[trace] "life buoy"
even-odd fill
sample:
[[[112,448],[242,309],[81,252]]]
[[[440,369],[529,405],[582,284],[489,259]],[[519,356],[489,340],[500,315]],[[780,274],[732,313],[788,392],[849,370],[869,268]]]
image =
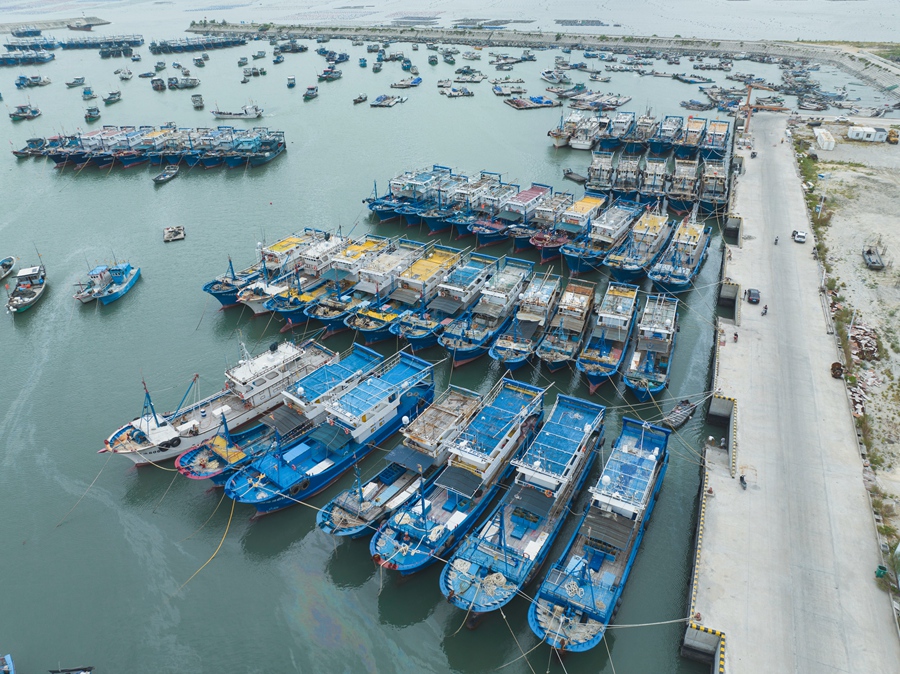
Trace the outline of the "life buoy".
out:
[[[329,418],[328,420],[328,424],[331,426],[334,426],[334,422],[333,418]]]
[[[547,489],[544,491],[544,495],[548,498],[551,498],[553,494],[553,493],[551,490]]]

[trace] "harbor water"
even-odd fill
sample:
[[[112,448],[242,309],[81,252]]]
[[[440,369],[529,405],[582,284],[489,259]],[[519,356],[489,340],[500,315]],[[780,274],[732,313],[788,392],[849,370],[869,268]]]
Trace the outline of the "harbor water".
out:
[[[253,170],[183,169],[175,181],[155,187],[152,168],[57,170],[46,159],[1,158],[0,256],[17,255],[22,266],[36,263],[38,250],[47,270],[50,290],[35,309],[0,321],[0,495],[4,610],[0,616],[0,651],[12,652],[22,672],[91,663],[100,672],[491,672],[515,659],[506,672],[564,670],[545,645],[520,658],[539,643],[526,624],[527,601],[520,597],[473,632],[461,627],[465,615],[444,600],[438,588],[439,564],[403,582],[373,565],[366,541],[339,541],[315,528],[315,510],[352,482],[352,474],[303,505],[250,522],[251,510],[174,473],[171,465],[135,469],[128,460],[98,452],[109,433],[141,412],[145,380],[158,410],[174,410],[196,372],[202,396],[221,388],[224,368],[239,359],[241,341],[255,353],[279,338],[280,319],[221,309],[200,287],[228,266],[252,263],[255,247],[306,227],[427,239],[427,231],[371,220],[362,200],[404,169],[439,163],[467,172],[493,170],[526,188],[533,180],[581,195],[581,188],[562,179],[563,167],[585,174],[590,153],[553,149],[545,133],[559,121],[560,110],[514,111],[491,93],[488,82],[470,86],[476,97],[453,100],[438,95],[436,81],[453,75],[450,65],[427,66],[425,49],[409,52],[425,81],[402,105],[383,110],[350,103],[362,91],[372,100],[407,75],[393,62],[377,75],[356,65],[365,48],[334,40],[328,47],[351,54],[337,83],[319,83],[320,97],[304,104],[302,94],[325,64],[312,50],[273,66],[268,43],[212,52],[206,68],[193,68],[189,54],[154,57],[143,47],[143,62],[100,58],[95,51],[58,53],[56,61],[38,69],[54,83],[25,93],[2,86],[9,105],[31,100],[44,114],[34,122],[0,122],[15,148],[31,137],[85,129],[80,88],[66,89],[62,82],[82,74],[98,93],[120,88],[122,102],[101,108],[101,124],[214,126],[210,109],[235,110],[251,101],[265,108],[265,119],[234,124],[285,130],[289,150],[270,164]],[[678,657],[688,603],[701,444],[713,432],[698,415],[670,439],[671,465],[606,647],[564,659],[566,672],[703,672],[707,668]],[[615,441],[623,415],[658,420],[678,399],[707,392],[722,238],[716,226],[709,256],[692,292],[684,296],[670,388],[658,402],[641,405],[608,383],[591,398],[607,405],[607,448]],[[677,101],[700,97],[694,85],[618,72],[609,84],[590,83],[584,73],[573,73],[573,80],[634,97],[622,110],[687,115]],[[141,266],[142,278],[126,297],[108,306],[80,305],[71,296],[92,265],[115,259]],[[485,393],[503,372],[487,357],[453,371],[440,347],[419,354],[438,363],[438,391],[452,383]],[[138,75],[160,60],[183,62],[203,83],[196,90],[156,92]],[[589,397],[585,381],[569,368],[555,375],[530,365],[515,373],[519,379],[548,388],[547,410],[558,393]],[[536,96],[547,86],[537,78],[559,52],[548,51],[511,72]],[[268,75],[242,85],[238,58],[266,48]],[[164,245],[161,231],[172,224],[186,227],[187,240]],[[778,81],[778,67],[747,62],[738,68]],[[377,470],[384,452],[376,452],[361,465],[364,478]],[[346,333],[326,340],[331,349],[346,350],[353,336]],[[824,70],[817,75],[826,87],[845,83],[840,74]],[[136,78],[121,83],[112,70],[128,65]],[[548,559],[555,559],[574,524],[570,521]],[[193,110],[190,94],[202,93],[207,109]],[[470,64],[493,76],[486,49],[482,61]],[[868,104],[878,104],[872,91],[856,86]],[[511,251],[505,243],[485,251],[498,256]],[[399,346],[389,341],[375,348],[387,355]],[[602,293],[607,275],[589,274]],[[587,484],[595,483],[603,463],[599,460]],[[705,73],[725,85],[724,72]],[[297,77],[297,88],[287,89],[286,77]],[[517,255],[536,261],[534,251]]]

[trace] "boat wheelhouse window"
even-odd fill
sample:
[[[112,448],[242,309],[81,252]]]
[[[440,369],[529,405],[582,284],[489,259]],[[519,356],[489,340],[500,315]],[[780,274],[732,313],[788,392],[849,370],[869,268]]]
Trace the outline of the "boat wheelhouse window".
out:
[[[252,382],[252,386],[256,386],[257,387],[262,385],[265,384],[265,379],[261,377],[257,379]]]
[[[278,372],[276,371],[272,371],[265,375],[267,379],[272,380],[278,377]]]

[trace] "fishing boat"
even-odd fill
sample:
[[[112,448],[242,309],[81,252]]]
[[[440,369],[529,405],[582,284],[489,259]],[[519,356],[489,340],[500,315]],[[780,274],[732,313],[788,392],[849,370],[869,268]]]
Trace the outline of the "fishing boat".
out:
[[[532,245],[539,250],[541,264],[545,264],[560,257],[562,247],[585,232],[593,218],[597,216],[607,202],[605,197],[586,194],[583,198],[571,203],[558,218],[553,229],[542,232],[531,238]]]
[[[408,242],[401,248],[401,241],[368,235],[364,241],[351,244],[333,258],[332,263],[333,269],[351,274],[356,280],[356,284],[344,293],[330,292],[302,310],[307,319],[317,320],[326,327],[323,339],[346,329],[345,319],[361,305],[380,301],[392,290],[397,266],[401,269],[408,265],[407,258],[412,252],[421,248],[420,244]],[[387,279],[382,272],[383,268],[390,271]]]
[[[131,80],[133,77],[133,72],[127,67],[119,71],[118,75],[120,80],[125,81]]]
[[[271,275],[266,267],[261,268],[261,277],[249,283],[237,293],[237,302],[249,308],[257,315],[270,312],[275,305],[269,301],[293,288],[301,292],[323,283],[323,274],[329,269],[331,258],[345,246],[346,240],[329,232],[306,228],[300,238],[301,242],[296,251],[297,259],[293,268]]]
[[[301,233],[294,234],[267,246],[260,244],[257,248],[258,261],[251,266],[237,273],[229,257],[228,271],[203,286],[203,291],[209,293],[219,300],[223,307],[237,306],[238,302],[238,295],[241,290],[264,277],[263,268],[265,268],[265,278],[278,277],[296,269],[299,264],[302,251],[317,238],[324,238],[324,233],[309,229]]]
[[[632,390],[640,402],[645,402],[665,389],[669,380],[671,359],[673,355],[678,328],[677,324],[678,318],[677,311],[678,299],[669,295],[651,295],[648,299],[637,327],[633,350],[630,354],[629,363],[622,375],[623,383]]]
[[[286,331],[298,325],[306,325],[310,319],[304,313],[307,308],[322,299],[333,296],[341,296],[352,290],[358,279],[335,269],[330,269],[315,277],[298,276],[289,280],[289,288],[285,291],[271,297],[265,304],[265,309],[276,313],[285,320],[285,325],[280,331]]]
[[[597,196],[609,195],[612,189],[616,173],[614,161],[615,161],[615,153],[611,151],[602,150],[592,152],[592,158],[585,184],[585,188],[586,194]]]
[[[704,161],[700,176],[698,194],[699,212],[716,216],[724,215],[728,208],[728,170],[724,161],[713,159],[708,159]]]
[[[313,99],[318,96],[318,86],[309,86],[303,96],[304,101],[308,101]]]
[[[657,501],[668,464],[667,444],[670,431],[641,421],[624,417],[621,430],[597,484],[590,489],[590,502],[567,545],[542,582],[528,610],[529,626],[539,638],[558,651],[585,652],[599,644],[616,614],[647,525]]]
[[[381,72],[382,68],[383,67],[381,61],[374,63],[372,67],[372,71],[373,73],[377,73]]]
[[[561,277],[546,273],[534,275],[523,293],[519,295],[515,314],[511,322],[505,330],[501,332],[489,349],[489,356],[507,370],[514,371],[528,362],[544,335],[546,329],[555,315],[561,291]]]
[[[370,542],[370,551],[375,562],[384,568],[399,571],[401,575],[409,575],[425,568],[438,560],[444,560],[467,535],[502,488],[502,482],[510,470],[509,462],[532,437],[543,416],[543,389],[503,377],[484,397],[476,413],[461,427],[462,431],[448,447],[449,459],[438,475],[418,496],[399,508],[377,531]]]
[[[84,115],[86,122],[90,123],[99,120],[101,116],[100,110],[97,106],[92,106],[87,108]]]
[[[41,115],[41,110],[35,106],[28,104],[23,104],[21,105],[17,105],[9,115],[10,119],[13,121],[25,121],[34,119]]]
[[[639,192],[642,185],[643,174],[640,168],[641,157],[622,153],[618,161],[611,187],[611,192],[614,198],[636,202],[639,197]]]
[[[108,269],[111,277],[111,282],[104,287],[98,288],[94,293],[95,298],[99,300],[101,304],[106,305],[122,297],[133,287],[135,283],[140,277],[141,271],[139,267],[134,267],[128,262],[116,264]]]
[[[695,159],[675,159],[675,170],[672,176],[666,196],[668,200],[668,207],[679,214],[689,213],[695,207],[698,196],[698,182],[699,160]]]
[[[74,77],[71,81],[65,82],[66,87],[72,88],[84,85],[85,80],[85,76],[77,76],[79,77]]]
[[[265,58],[266,54],[265,50],[260,50],[255,53],[251,55],[252,59],[256,60]]]
[[[3,674],[15,674],[15,666],[11,654],[7,654],[0,657],[0,672],[3,672]]]
[[[24,312],[36,304],[44,295],[47,287],[46,278],[46,272],[43,264],[33,267],[21,268],[15,278],[15,286],[13,290],[8,296],[8,300],[6,304],[7,311],[14,314]]]
[[[219,110],[213,110],[212,113],[216,119],[256,119],[262,117],[263,113],[263,109],[254,104],[249,104],[241,107],[240,111],[236,112],[232,112]]]
[[[362,307],[345,319],[345,325],[350,329],[356,331],[367,345],[390,338],[391,333],[390,329],[406,312],[424,308],[437,294],[439,285],[462,261],[462,250],[433,244],[421,251],[420,256],[397,276],[393,289],[381,302]]]
[[[711,120],[707,126],[706,135],[700,146],[700,156],[705,160],[724,160],[728,153],[730,133],[730,123],[726,120]]]
[[[573,149],[578,150],[592,150],[594,146],[598,143],[601,134],[610,121],[607,117],[599,117],[595,115],[587,115],[580,120],[576,125],[568,141],[568,145]]]
[[[0,260],[0,280],[5,278],[12,273],[15,265],[16,259],[14,256],[9,256]]]
[[[185,226],[177,225],[164,228],[164,243],[172,242],[186,239]]]
[[[73,298],[83,303],[89,303],[97,299],[99,293],[102,293],[113,281],[108,265],[99,265],[88,272],[88,280],[86,284],[77,283],[78,291]]]
[[[243,67],[247,66],[249,62],[249,58],[247,57],[240,57],[237,62],[238,66],[239,67]]]
[[[503,608],[534,578],[546,558],[570,511],[571,506],[584,484],[597,455],[597,447],[603,436],[605,407],[588,401],[560,394],[543,427],[521,457],[511,462],[516,469],[515,479],[498,505],[477,532],[468,536],[443,568],[440,577],[440,589],[449,602],[467,612],[467,624],[474,626],[483,614]]]
[[[654,155],[663,155],[669,152],[672,148],[674,143],[679,140],[683,132],[684,118],[680,116],[667,115],[663,120],[654,134],[649,140],[648,143],[650,153]]]
[[[158,91],[166,91],[166,82],[161,78],[157,77],[153,77],[150,81],[151,86],[153,90]]]
[[[677,226],[670,242],[655,264],[648,270],[648,275],[656,288],[664,292],[673,293],[680,293],[691,289],[708,251],[712,229],[696,221],[697,209],[695,208],[691,215],[684,218]]]
[[[296,87],[296,78],[293,76],[289,76],[287,79],[287,88],[291,89]]]
[[[422,500],[425,491],[445,464],[449,454],[449,448],[478,410],[481,397],[475,392],[452,385],[415,419],[402,428],[403,442],[385,455],[384,466],[372,479],[362,483],[357,462],[355,484],[332,499],[317,513],[317,525],[326,532],[338,536],[356,538],[373,534],[382,522],[406,503],[414,499]]]
[[[638,194],[638,201],[643,204],[659,204],[666,196],[668,190],[670,177],[668,171],[668,158],[648,156],[643,171],[643,178]]]
[[[640,216],[642,209],[640,205],[630,201],[618,200],[598,216],[591,219],[584,234],[561,247],[560,251],[572,275],[599,270],[609,251],[618,246],[628,233],[632,225]]]
[[[429,65],[435,66],[438,65],[438,57],[435,55],[429,55],[427,60],[428,60]]]
[[[631,131],[623,136],[624,150],[625,154],[641,154],[648,148],[650,140],[656,134],[660,124],[655,117],[647,113],[639,117]]]
[[[700,147],[705,138],[707,127],[707,119],[690,116],[688,118],[682,134],[678,139],[673,141],[673,148],[676,159],[693,159],[696,157]]]
[[[204,106],[204,102],[203,98],[201,94],[195,94],[191,96],[191,101],[194,109],[202,109]]]
[[[90,86],[85,86],[82,90],[82,100],[89,100],[96,99],[97,95]]]
[[[594,301],[595,283],[573,279],[569,279],[558,305],[558,309],[535,352],[537,357],[546,365],[551,372],[555,372],[575,361],[590,326],[590,319]]]
[[[576,361],[576,369],[587,377],[589,384],[589,390],[592,395],[601,384],[616,374],[624,361],[639,307],[637,296],[639,291],[638,286],[612,282],[608,286],[603,299],[596,308],[596,319],[593,323],[587,342]]]
[[[367,65],[367,60],[364,56],[359,59],[359,66],[362,68],[366,68],[368,64]]]
[[[164,170],[153,178],[153,182],[157,184],[163,184],[171,180],[177,176],[179,172],[179,168],[178,165],[169,165],[164,168]]]
[[[284,56],[280,53],[274,57],[273,60],[273,64],[280,64],[284,62]]]
[[[107,96],[102,97],[103,102],[108,105],[121,101],[121,92],[117,90],[108,92]]]
[[[355,387],[326,403],[327,423],[322,423],[280,452],[262,456],[231,477],[225,486],[225,494],[237,502],[253,505],[261,515],[290,506],[323,490],[395,432],[415,418],[432,402],[434,395],[433,365],[407,353],[401,351],[376,367],[367,378]]]
[[[342,71],[337,69],[332,66],[329,66],[323,70],[323,72],[318,75],[318,81],[330,82],[339,79],[342,75]]]
[[[326,402],[354,387],[372,370],[385,359],[362,345],[354,344],[348,352],[321,366],[288,386],[282,393],[284,405],[261,417],[262,422],[240,433],[229,433],[227,422],[223,419],[222,430],[212,439],[185,452],[176,459],[175,466],[180,473],[191,479],[201,480],[208,479],[216,486],[223,486],[235,472],[261,456],[282,450],[323,420]]]
[[[500,268],[483,287],[477,304],[468,312],[446,326],[438,341],[452,356],[454,368],[466,364],[486,354],[497,335],[503,332],[511,322],[518,297],[526,284],[526,280],[532,271],[535,263],[508,257],[501,261]]]
[[[390,327],[391,334],[404,338],[413,350],[429,347],[436,344],[446,325],[468,310],[480,294],[481,290],[497,269],[499,262],[498,258],[476,253],[471,253],[462,257],[458,265],[437,285],[437,296],[419,309],[405,311]]]
[[[610,251],[603,263],[610,271],[613,278],[621,282],[633,282],[640,278],[656,263],[668,242],[673,230],[674,222],[665,214],[665,206],[659,205],[652,211],[648,206],[620,244]]]
[[[613,151],[619,148],[622,143],[624,138],[631,132],[635,125],[635,113],[631,112],[618,112],[612,119],[604,131],[601,132],[599,140],[601,150]]]
[[[357,96],[357,97],[353,99],[353,104],[356,105],[365,102],[367,99],[367,94],[363,93],[362,93]]]
[[[548,69],[540,72],[540,78],[552,85],[571,84],[572,80],[561,70]]]
[[[139,466],[149,465],[177,457],[185,451],[184,443],[190,448],[210,440],[218,432],[224,416],[229,427],[236,429],[270,411],[282,403],[281,393],[288,384],[337,358],[336,354],[311,339],[299,344],[289,341],[273,344],[264,352],[252,358],[242,343],[239,363],[225,371],[226,385],[219,391],[201,400],[184,405],[197,380],[195,376],[175,411],[163,414],[157,413],[145,384],[144,406],[140,416],[115,431],[104,443],[103,451],[123,455]]]

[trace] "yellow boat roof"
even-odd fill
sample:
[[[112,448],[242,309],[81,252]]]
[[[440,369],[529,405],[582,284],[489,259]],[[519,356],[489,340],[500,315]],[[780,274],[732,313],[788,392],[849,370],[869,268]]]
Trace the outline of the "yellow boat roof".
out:
[[[367,239],[367,240],[361,243],[354,243],[347,246],[340,254],[343,257],[351,259],[355,259],[371,251],[379,250],[385,246],[386,241],[372,240]]]
[[[243,451],[234,446],[228,447],[226,440],[222,437],[217,435],[209,444],[211,450],[228,463],[232,464],[243,459],[246,455]]]
[[[401,278],[415,280],[428,280],[445,268],[447,264],[455,260],[460,255],[446,251],[434,251],[429,258],[424,258],[416,261],[407,269],[400,274]]]
[[[635,233],[642,233],[655,234],[659,232],[667,221],[667,216],[663,215],[649,213],[645,213],[635,225],[634,228]]]
[[[603,205],[606,201],[606,199],[602,197],[592,197],[586,196],[573,204],[568,210],[580,213],[585,213],[595,208]]]
[[[679,243],[694,243],[698,242],[702,235],[704,230],[702,223],[691,222],[687,222],[678,227],[675,237]]]
[[[295,247],[306,242],[307,238],[296,236],[290,236],[271,245],[266,247],[266,249],[275,252],[283,252]]]
[[[630,288],[618,286],[609,286],[607,293],[612,296],[625,297],[635,297],[637,292],[637,288]]]
[[[145,139],[156,138],[156,137],[170,133],[170,130],[156,130],[149,133],[145,136]]]

